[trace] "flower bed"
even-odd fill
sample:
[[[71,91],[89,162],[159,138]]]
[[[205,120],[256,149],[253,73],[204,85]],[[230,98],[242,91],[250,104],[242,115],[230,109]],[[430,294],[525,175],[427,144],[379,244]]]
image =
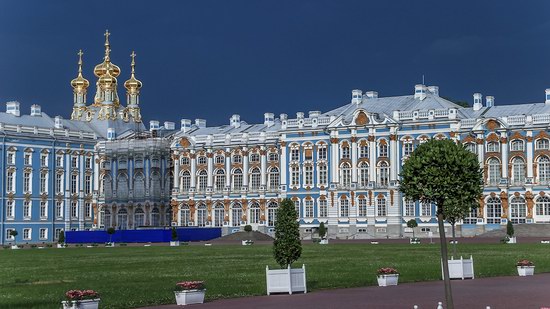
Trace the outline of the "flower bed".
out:
[[[377,271],[377,275],[383,275],[394,274],[398,274],[398,271],[396,269],[389,267],[385,268],[379,268]]]
[[[99,305],[99,293],[93,290],[70,290],[65,293],[66,300],[62,302],[64,309],[97,309]]]
[[[519,261],[516,264],[516,266],[524,267],[527,266],[534,266],[534,263],[526,259],[523,259]]]
[[[180,282],[176,283],[175,291],[195,290],[200,290],[205,289],[205,286],[204,281],[182,281],[184,282]]]
[[[174,291],[176,299],[176,303],[179,305],[183,305],[203,303],[204,302],[205,290],[206,292],[204,281],[185,281],[181,282],[177,282]]]

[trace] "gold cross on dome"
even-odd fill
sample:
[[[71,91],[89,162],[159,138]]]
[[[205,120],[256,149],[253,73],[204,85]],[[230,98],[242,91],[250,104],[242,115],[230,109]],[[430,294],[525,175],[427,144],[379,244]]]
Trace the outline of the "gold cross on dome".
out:
[[[81,58],[83,54],[82,50],[78,50],[80,51],[76,54]]]
[[[132,62],[133,62],[136,55],[134,51],[133,50],[130,56],[132,57]]]
[[[107,29],[104,35],[108,41],[108,39],[110,34],[108,30]]]

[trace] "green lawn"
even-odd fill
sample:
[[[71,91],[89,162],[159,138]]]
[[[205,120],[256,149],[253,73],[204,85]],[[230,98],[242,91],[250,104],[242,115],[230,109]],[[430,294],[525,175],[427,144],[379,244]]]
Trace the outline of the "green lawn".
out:
[[[241,246],[237,245],[214,245],[210,247],[191,245],[176,247],[138,247],[8,250],[0,250],[0,308],[59,308],[65,291],[71,289],[93,289],[101,292],[101,308],[128,308],[148,305],[176,303],[172,289],[176,282],[186,280],[205,280],[207,285],[206,300],[254,295],[265,295],[265,266],[276,267],[272,255],[272,247],[268,245]],[[348,244],[312,245],[303,245],[303,255],[294,267],[306,264],[308,290],[376,285],[376,268],[391,266],[400,270],[400,282],[440,280],[439,246],[426,244],[418,245],[398,244],[394,245]],[[474,255],[476,277],[484,277],[516,274],[515,261],[525,258],[534,261],[537,273],[550,271],[549,247],[539,244],[495,245],[479,244],[458,244],[458,253],[465,256]]]

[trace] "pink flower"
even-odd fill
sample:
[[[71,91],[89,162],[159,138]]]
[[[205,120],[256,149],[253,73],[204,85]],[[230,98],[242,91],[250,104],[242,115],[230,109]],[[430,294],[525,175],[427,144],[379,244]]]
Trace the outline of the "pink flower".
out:
[[[72,301],[81,300],[94,299],[99,298],[99,293],[93,290],[70,290],[65,293],[65,295],[67,300]]]
[[[176,283],[175,291],[190,290],[201,290],[205,288],[204,281],[182,281],[184,282],[180,282]]]
[[[377,270],[377,274],[380,275],[394,274],[398,274],[398,271],[396,269],[389,267],[385,268],[381,268]]]

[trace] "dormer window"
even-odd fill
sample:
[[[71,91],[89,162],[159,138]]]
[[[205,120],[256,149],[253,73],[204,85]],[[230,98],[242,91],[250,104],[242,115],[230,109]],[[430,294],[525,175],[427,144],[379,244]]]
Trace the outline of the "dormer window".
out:
[[[514,140],[510,143],[510,147],[511,151],[523,151],[524,149],[524,144],[522,140]]]
[[[497,142],[488,142],[486,148],[488,153],[489,152],[499,152],[500,150],[499,143]]]

